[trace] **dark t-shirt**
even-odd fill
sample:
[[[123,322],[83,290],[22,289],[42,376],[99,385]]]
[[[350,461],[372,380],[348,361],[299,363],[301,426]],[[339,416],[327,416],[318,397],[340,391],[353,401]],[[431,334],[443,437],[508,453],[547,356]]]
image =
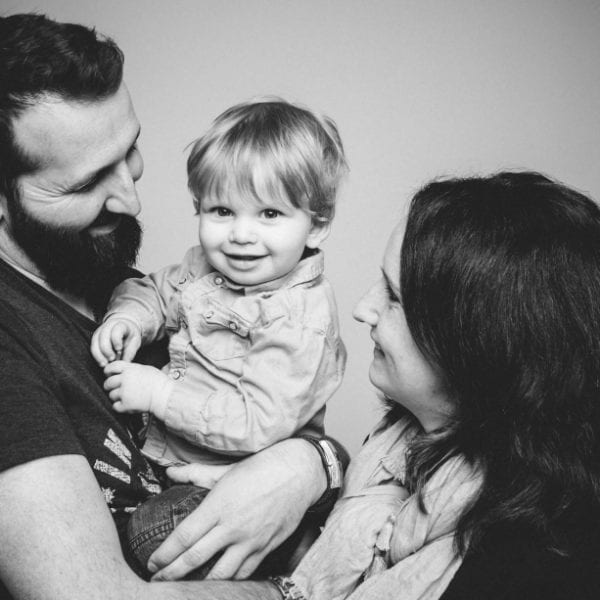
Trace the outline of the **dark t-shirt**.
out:
[[[130,512],[141,502],[161,489],[153,470],[136,447],[135,431],[141,427],[141,419],[115,413],[102,386],[104,376],[89,352],[90,339],[96,324],[73,309],[63,301],[0,261],[0,400],[0,471],[44,457],[68,454],[82,454],[87,458],[113,516],[120,534]]]

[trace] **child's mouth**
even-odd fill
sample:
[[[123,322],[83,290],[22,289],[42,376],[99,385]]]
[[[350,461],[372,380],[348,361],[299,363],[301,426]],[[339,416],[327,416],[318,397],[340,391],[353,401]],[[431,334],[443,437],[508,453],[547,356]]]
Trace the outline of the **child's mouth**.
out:
[[[229,259],[231,260],[249,262],[253,261],[258,260],[264,257],[265,256],[259,255],[253,255],[231,254],[226,254],[225,256]]]

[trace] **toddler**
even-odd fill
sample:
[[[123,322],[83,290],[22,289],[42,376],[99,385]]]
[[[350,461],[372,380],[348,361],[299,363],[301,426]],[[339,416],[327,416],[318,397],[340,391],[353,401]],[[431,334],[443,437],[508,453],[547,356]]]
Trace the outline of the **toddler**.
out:
[[[338,185],[347,168],[341,141],[333,121],[276,98],[237,105],[220,114],[205,135],[194,143],[187,165],[189,187],[199,219],[199,245],[189,249],[182,262],[140,279],[129,279],[115,289],[105,319],[92,338],[92,354],[106,374],[105,387],[116,411],[151,413],[143,453],[163,467],[194,462],[223,466],[292,435],[323,435],[324,405],[341,383],[346,353],[341,342],[333,293],[323,274],[323,254],[319,247],[329,233]],[[161,370],[131,362],[140,346],[168,335],[170,363]]]

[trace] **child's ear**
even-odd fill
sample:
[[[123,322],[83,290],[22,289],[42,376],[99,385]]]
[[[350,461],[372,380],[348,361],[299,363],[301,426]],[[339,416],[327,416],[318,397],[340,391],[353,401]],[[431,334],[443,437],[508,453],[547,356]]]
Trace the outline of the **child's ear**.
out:
[[[325,240],[328,236],[330,232],[332,222],[328,221],[323,223],[313,223],[306,242],[306,246],[309,248],[314,249],[318,248]]]

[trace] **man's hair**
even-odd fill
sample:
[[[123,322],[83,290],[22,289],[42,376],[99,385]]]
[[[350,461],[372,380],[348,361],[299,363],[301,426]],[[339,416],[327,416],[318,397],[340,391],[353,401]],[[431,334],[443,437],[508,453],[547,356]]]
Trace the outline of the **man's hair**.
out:
[[[481,470],[484,480],[479,498],[462,514],[457,534],[459,548],[464,549],[468,538],[475,544],[489,527],[525,526],[551,549],[566,551],[582,532],[573,526],[583,506],[599,512],[600,494],[600,208],[586,196],[535,172],[505,172],[489,177],[436,181],[424,187],[412,200],[401,255],[401,297],[411,335],[427,360],[437,369],[457,412],[448,427],[414,447],[410,461],[417,480],[427,478],[448,456],[460,454]]]
[[[115,93],[121,84],[123,69],[123,54],[112,40],[100,36],[92,29],[77,24],[59,23],[39,14],[17,14],[0,18],[0,194],[10,198],[16,196],[16,178],[35,169],[37,165],[15,143],[13,127],[14,120],[27,108],[49,97],[57,97],[65,100],[86,102],[105,98]]]
[[[341,179],[347,170],[343,147],[336,125],[332,120],[277,98],[265,98],[233,106],[217,117],[208,131],[194,143],[187,164],[189,188],[194,197],[196,209],[204,197],[219,198],[232,191],[255,199],[280,198],[312,214],[313,223],[324,223],[333,219],[337,189]]]

